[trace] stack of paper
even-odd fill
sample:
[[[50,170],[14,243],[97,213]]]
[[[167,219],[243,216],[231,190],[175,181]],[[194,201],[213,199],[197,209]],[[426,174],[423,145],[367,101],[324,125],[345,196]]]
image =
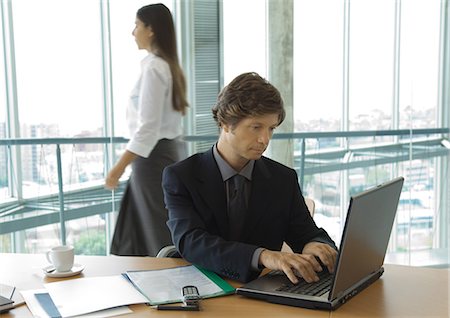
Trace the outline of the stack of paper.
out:
[[[82,278],[44,284],[45,289],[37,291],[26,291],[22,293],[29,308],[32,312],[34,316],[43,317],[51,317],[55,311],[59,312],[61,317],[69,317],[82,315],[96,312],[96,317],[107,317],[113,315],[117,315],[117,309],[113,311],[99,312],[111,308],[147,302],[146,298],[138,291],[122,275],[86,278]],[[126,312],[131,312],[126,308],[120,308],[121,313]]]
[[[126,306],[131,304],[148,303],[154,305],[181,301],[181,290],[184,285],[196,285],[202,298],[214,297],[234,293],[235,289],[215,273],[190,265],[173,268],[156,270],[130,271],[122,275],[100,277],[82,278],[44,284],[45,289],[25,291],[21,292],[30,310],[35,317],[71,317],[78,316],[89,317],[93,315],[97,317],[109,317],[131,312]]]

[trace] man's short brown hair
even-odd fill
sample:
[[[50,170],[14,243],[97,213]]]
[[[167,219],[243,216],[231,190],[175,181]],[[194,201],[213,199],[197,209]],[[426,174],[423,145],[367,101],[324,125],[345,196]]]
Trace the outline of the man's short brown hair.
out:
[[[251,72],[241,74],[231,81],[219,94],[216,104],[212,109],[213,117],[220,128],[224,124],[235,126],[243,119],[248,117],[252,117],[270,114],[278,114],[279,121],[278,125],[282,123],[285,117],[285,113],[283,101],[279,92],[273,85],[256,73]]]

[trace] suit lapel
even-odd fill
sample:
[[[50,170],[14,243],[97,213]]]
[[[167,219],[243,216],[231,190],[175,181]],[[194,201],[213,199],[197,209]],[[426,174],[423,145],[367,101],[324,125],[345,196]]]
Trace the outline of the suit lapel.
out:
[[[203,154],[197,168],[198,174],[200,196],[202,197],[207,207],[215,216],[221,237],[228,237],[229,233],[229,226],[227,212],[226,192],[220,171],[214,158],[212,148]]]
[[[270,181],[271,175],[266,166],[265,162],[261,159],[255,161],[255,164],[252,176],[252,185],[248,208],[245,218],[244,231],[241,238],[245,239],[253,232],[259,221],[264,214],[269,202],[272,198],[271,193],[273,190],[270,185]]]

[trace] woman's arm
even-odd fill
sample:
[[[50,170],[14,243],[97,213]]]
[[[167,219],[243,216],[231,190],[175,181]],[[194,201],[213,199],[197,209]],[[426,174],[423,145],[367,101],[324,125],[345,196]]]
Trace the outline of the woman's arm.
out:
[[[132,162],[133,162],[137,155],[127,150],[126,149],[124,153],[119,160],[115,165],[109,172],[106,178],[105,183],[105,187],[110,190],[114,189],[118,187],[119,180],[120,178],[123,174],[127,166]]]

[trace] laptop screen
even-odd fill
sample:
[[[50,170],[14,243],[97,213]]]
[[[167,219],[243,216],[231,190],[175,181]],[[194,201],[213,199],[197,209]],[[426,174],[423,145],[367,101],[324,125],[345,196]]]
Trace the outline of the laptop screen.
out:
[[[359,282],[380,269],[384,262],[385,253],[388,245],[395,216],[404,179],[400,177],[363,192],[351,198],[347,217],[342,236],[341,244],[335,272],[336,276],[329,298],[331,300],[341,296]]]

